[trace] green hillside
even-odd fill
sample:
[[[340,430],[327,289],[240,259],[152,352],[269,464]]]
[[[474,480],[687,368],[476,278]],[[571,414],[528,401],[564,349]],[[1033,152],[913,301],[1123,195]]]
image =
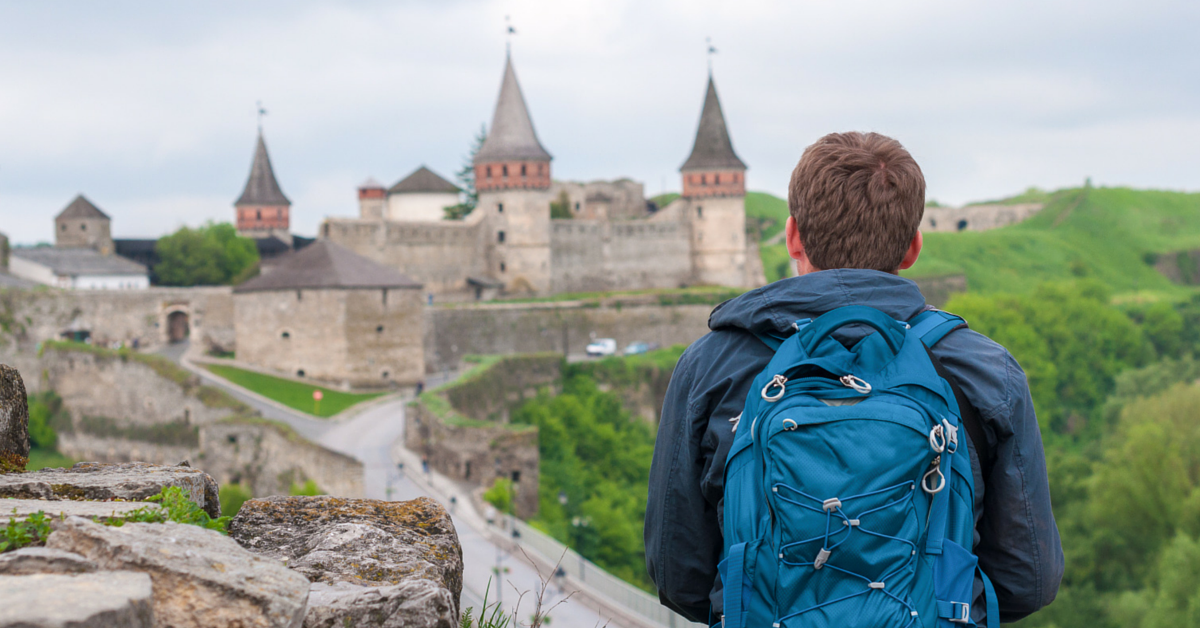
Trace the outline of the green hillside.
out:
[[[1159,254],[1200,247],[1200,194],[1135,190],[1124,188],[1075,188],[1051,193],[1046,208],[1025,222],[986,232],[928,233],[920,260],[905,276],[926,276],[965,271],[971,291],[1027,293],[1041,282],[1084,277],[1096,278],[1117,294],[1141,293],[1150,298],[1175,294],[1182,291],[1152,267]]]
[[[1048,203],[1043,211],[1023,223],[985,232],[926,233],[925,247],[918,263],[903,275],[915,278],[965,272],[972,292],[992,293],[999,292],[1027,293],[1041,282],[1088,277],[1100,280],[1118,295],[1153,299],[1180,294],[1184,289],[1172,284],[1152,266],[1160,254],[1200,248],[1200,194],[1115,188],[1076,188],[1047,193],[1032,188],[1016,196],[991,202],[1002,203],[1041,201]],[[746,203],[748,230],[759,230],[764,243],[781,230],[787,215],[786,201],[765,193],[748,193]],[[785,276],[789,260],[783,243],[761,246],[761,255],[769,282]]]

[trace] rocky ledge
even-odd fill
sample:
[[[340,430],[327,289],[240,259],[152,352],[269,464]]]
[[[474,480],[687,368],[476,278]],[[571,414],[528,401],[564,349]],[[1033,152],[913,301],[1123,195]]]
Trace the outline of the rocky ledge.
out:
[[[26,392],[17,371],[0,365],[0,516],[8,515],[11,536],[0,534],[0,628],[178,627],[347,628],[360,627],[457,628],[463,571],[461,547],[449,516],[436,502],[424,498],[402,503],[325,497],[272,497],[248,501],[229,525],[230,536],[220,533],[218,490],[212,476],[186,465],[166,466],[138,462],[115,464],[80,463],[71,468],[24,472],[28,449]],[[160,495],[161,505],[142,501]]]
[[[364,626],[451,628],[457,626],[463,567],[461,550],[455,529],[447,512],[434,501],[423,497],[405,503],[323,497],[270,497],[246,502],[229,526],[231,536],[245,547],[257,553],[284,561],[312,582],[305,626],[313,628]]]

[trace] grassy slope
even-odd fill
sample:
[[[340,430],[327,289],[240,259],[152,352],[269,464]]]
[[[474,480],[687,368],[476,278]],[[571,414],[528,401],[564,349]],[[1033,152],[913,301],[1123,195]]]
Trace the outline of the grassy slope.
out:
[[[972,292],[1026,292],[1042,281],[1090,277],[1097,278],[1117,293],[1141,292],[1154,299],[1182,292],[1147,263],[1147,255],[1200,247],[1200,194],[1108,188],[1076,189],[1054,192],[1045,210],[1025,222],[986,232],[927,233],[922,257],[907,276],[923,276],[965,271]]]
[[[30,450],[29,459],[26,469],[28,471],[34,471],[46,468],[59,468],[57,467],[69,468],[74,465],[77,461],[61,454],[57,451],[34,447]]]
[[[210,371],[234,383],[299,411],[321,417],[330,417],[358,403],[378,397],[382,393],[348,393],[310,384],[302,383],[224,365],[203,365]],[[322,390],[323,396],[316,413],[312,396],[313,390]]]

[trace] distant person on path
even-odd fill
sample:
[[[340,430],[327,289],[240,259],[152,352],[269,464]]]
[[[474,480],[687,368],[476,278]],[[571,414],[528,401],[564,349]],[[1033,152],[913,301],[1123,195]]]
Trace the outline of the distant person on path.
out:
[[[430,468],[428,458],[427,456],[423,456],[421,460],[422,470],[423,473],[428,476],[430,472]]]
[[[710,332],[686,349],[674,371],[663,406],[650,475],[644,535],[648,571],[663,604],[696,622],[718,625],[728,610],[717,564],[728,558],[725,546],[725,469],[737,428],[740,445],[759,430],[742,414],[753,380],[776,354],[763,338],[787,339],[798,328],[830,311],[852,305],[870,306],[901,326],[931,308],[915,283],[897,274],[915,263],[923,245],[919,227],[925,204],[925,182],[918,164],[896,140],[877,134],[848,133],[827,135],[805,150],[789,184],[786,245],[799,276],[777,281],[721,304],[710,314]],[[955,433],[966,453],[974,486],[974,547],[968,547],[994,586],[1000,621],[1013,623],[1053,602],[1064,570],[1064,557],[1051,505],[1044,451],[1025,373],[1007,349],[961,324],[921,354],[956,391],[964,427],[970,414],[981,437]],[[801,583],[838,577],[839,561],[875,538],[853,532],[868,529],[866,513],[860,525],[855,508],[821,494],[809,514],[797,505],[790,521],[772,510],[764,540],[804,516],[830,522],[823,547],[821,537],[762,552],[765,561],[788,555]],[[805,602],[784,625],[838,625],[839,604],[894,604],[906,583],[892,570],[875,583],[864,577],[858,601]],[[929,627],[940,621],[962,622],[964,612],[978,625],[986,625],[985,584],[972,565],[974,589],[933,617],[904,608],[896,626]],[[851,323],[830,336],[848,350],[879,332]],[[737,601],[757,595],[749,587],[785,586],[745,577],[737,591],[730,589]],[[850,381],[864,397],[852,400],[835,375],[827,381],[849,402],[870,400],[870,387]],[[731,614],[724,625],[760,628]],[[836,398],[811,412],[840,410]],[[764,484],[762,501],[772,505],[776,498]],[[819,476],[822,469],[803,469],[795,473]],[[835,547],[836,539],[858,539],[843,546]],[[910,517],[924,522],[925,512]],[[957,533],[970,539],[969,529]]]

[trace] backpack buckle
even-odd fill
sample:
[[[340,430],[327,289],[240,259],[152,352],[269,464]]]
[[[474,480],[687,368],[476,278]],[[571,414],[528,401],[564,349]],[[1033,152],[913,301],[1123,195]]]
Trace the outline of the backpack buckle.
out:
[[[955,623],[970,623],[970,603],[954,602],[950,602],[950,606],[953,608],[957,607],[961,609],[961,613],[959,617],[949,619],[950,622]]]
[[[958,436],[959,428],[953,425],[947,420],[943,419],[942,424],[944,429],[945,443],[946,450],[950,453],[956,452],[959,444],[959,440]]]

